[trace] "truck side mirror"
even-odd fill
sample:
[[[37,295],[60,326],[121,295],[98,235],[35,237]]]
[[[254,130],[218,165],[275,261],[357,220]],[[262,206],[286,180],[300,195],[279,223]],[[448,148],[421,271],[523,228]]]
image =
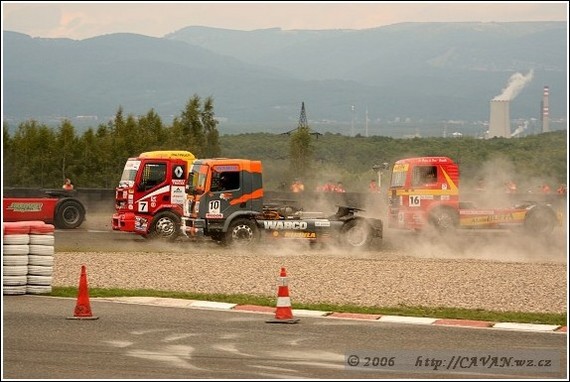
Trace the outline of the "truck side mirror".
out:
[[[186,189],[186,193],[192,195],[201,195],[204,193],[204,189],[200,187],[193,188],[195,187],[191,184],[186,184],[185,189]]]

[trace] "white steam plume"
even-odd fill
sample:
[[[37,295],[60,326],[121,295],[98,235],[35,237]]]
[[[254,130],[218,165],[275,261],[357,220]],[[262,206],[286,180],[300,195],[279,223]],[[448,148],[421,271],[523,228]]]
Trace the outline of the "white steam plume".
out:
[[[526,76],[520,73],[516,73],[511,76],[508,83],[507,87],[503,89],[501,94],[492,99],[494,100],[507,101],[513,100],[528,83],[533,79],[534,72],[532,68]]]

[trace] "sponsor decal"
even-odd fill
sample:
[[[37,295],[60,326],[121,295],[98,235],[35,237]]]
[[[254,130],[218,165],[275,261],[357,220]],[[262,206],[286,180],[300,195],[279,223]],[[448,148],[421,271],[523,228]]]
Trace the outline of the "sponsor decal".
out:
[[[206,218],[211,219],[223,219],[224,217],[224,215],[220,213],[207,213],[206,216]]]
[[[185,201],[185,192],[183,186],[173,186],[171,190],[171,199],[172,203],[177,204],[183,204]]]
[[[12,202],[10,206],[7,207],[7,210],[10,210],[16,212],[38,212],[42,210],[43,204],[44,203],[38,202]]]
[[[307,222],[301,221],[263,221],[264,227],[265,229],[282,230],[286,230],[288,229],[293,230],[302,230],[307,229]]]
[[[175,166],[173,173],[175,178],[180,179],[184,176],[184,170],[183,166]]]
[[[405,163],[403,164],[395,164],[393,168],[393,172],[405,172],[408,170],[409,166],[409,164]]]
[[[136,216],[138,217],[135,217],[135,223],[134,227],[136,231],[142,231],[146,232],[148,225],[148,220],[144,218],[140,217]]]
[[[460,210],[460,215],[493,215],[495,211],[491,210]]]
[[[317,236],[315,232],[284,232],[282,237],[289,238],[298,238],[313,239],[317,238]]]
[[[315,223],[315,227],[330,227],[330,221],[326,220],[316,220]]]
[[[471,218],[470,221],[474,223],[488,223],[505,222],[514,221],[514,216],[511,214],[503,214],[501,215],[492,215],[476,217]]]
[[[224,172],[239,171],[239,166],[237,165],[223,165],[219,166],[214,166],[214,171],[217,172]]]

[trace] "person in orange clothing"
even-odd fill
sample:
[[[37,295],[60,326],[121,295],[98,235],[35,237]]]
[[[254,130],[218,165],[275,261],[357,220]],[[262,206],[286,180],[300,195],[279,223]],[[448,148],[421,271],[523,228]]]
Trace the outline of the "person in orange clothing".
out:
[[[296,179],[293,183],[290,188],[291,191],[295,193],[303,192],[304,190],[304,184],[298,179]]]
[[[67,191],[71,191],[75,188],[74,187],[70,179],[68,178],[66,178],[62,187],[62,188]]]
[[[371,179],[370,183],[369,184],[369,192],[373,192],[374,193],[379,191],[378,186],[378,185],[375,179]]]

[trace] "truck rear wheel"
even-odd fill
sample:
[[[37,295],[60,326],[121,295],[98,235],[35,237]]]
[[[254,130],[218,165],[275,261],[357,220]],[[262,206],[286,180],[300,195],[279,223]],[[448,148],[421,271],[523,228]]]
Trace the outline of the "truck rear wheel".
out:
[[[159,239],[174,240],[178,236],[181,222],[180,217],[176,214],[170,211],[165,211],[157,214],[154,218],[149,232],[146,237],[150,239]]]
[[[537,206],[528,211],[525,217],[524,226],[525,231],[531,234],[537,235],[538,234],[548,234],[552,232],[557,223],[557,218],[555,212],[551,209],[547,207],[543,206]]]
[[[373,237],[371,228],[368,223],[363,220],[359,219],[354,219],[345,223],[342,228],[341,234],[341,238],[343,245],[353,248],[362,248],[368,246],[371,242]]]
[[[83,205],[77,200],[73,199],[64,199],[59,200],[57,204],[54,218],[54,222],[56,227],[62,229],[73,229],[79,227],[83,222],[85,218],[85,209]]]
[[[251,246],[255,244],[259,241],[259,231],[257,225],[252,220],[248,219],[238,219],[231,223],[223,241],[223,244],[244,247]]]

